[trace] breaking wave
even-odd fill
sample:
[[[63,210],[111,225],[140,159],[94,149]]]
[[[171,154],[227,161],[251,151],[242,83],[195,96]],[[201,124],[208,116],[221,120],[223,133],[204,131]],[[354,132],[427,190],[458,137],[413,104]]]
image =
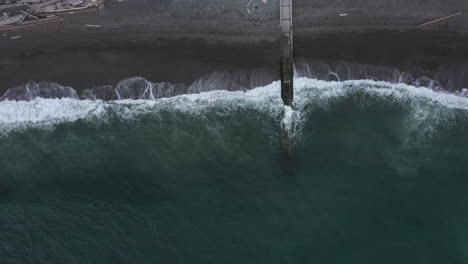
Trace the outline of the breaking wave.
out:
[[[418,263],[427,252],[437,252],[429,257],[440,263],[466,252],[466,215],[468,159],[468,99],[461,93],[451,93],[414,85],[370,80],[346,81],[342,74],[334,72],[338,81],[304,77],[295,79],[295,104],[293,108],[284,107],[280,95],[280,83],[252,78],[225,80],[233,75],[212,75],[190,86],[165,83],[153,83],[138,77],[125,80],[115,86],[103,86],[85,91],[79,95],[70,87],[44,83],[31,83],[7,92],[0,104],[0,166],[1,232],[0,252],[3,262],[62,263],[65,258],[77,263],[102,262],[121,257],[115,253],[127,252],[129,262],[170,262],[180,256],[180,261],[209,263],[225,261],[228,252],[239,252],[236,262],[245,263],[252,259],[267,263],[284,262],[319,262],[326,258],[338,264],[351,257],[353,262],[363,262],[362,247],[373,254],[363,257],[368,263],[377,263],[385,256],[404,256],[408,263]],[[284,160],[280,152],[283,136],[280,125],[294,135],[294,160]],[[81,251],[67,245],[83,245],[84,240],[87,248]],[[348,255],[336,254],[346,246]]]
[[[463,87],[467,88],[468,80],[468,63],[464,62],[453,63],[447,64],[441,63],[437,66],[427,67],[420,67],[421,61],[417,60],[412,62],[409,60],[408,65],[404,66],[404,70],[383,65],[373,64],[364,64],[340,60],[325,61],[316,59],[299,58],[295,62],[295,76],[330,81],[363,80],[365,79],[379,81],[384,81],[395,84],[401,83],[417,87],[424,87],[439,91],[460,92]]]
[[[116,120],[123,121],[137,120],[145,116],[157,116],[162,113],[172,112],[176,113],[200,115],[214,111],[221,115],[241,109],[261,112],[274,119],[279,119],[284,110],[280,96],[280,83],[277,81],[265,86],[246,91],[234,91],[218,90],[193,94],[185,94],[167,98],[156,98],[158,88],[142,78],[131,78],[118,85],[116,89],[116,96],[118,100],[109,101],[95,100],[77,100],[77,96],[67,87],[63,93],[57,92],[58,98],[52,99],[36,98],[29,101],[14,101],[6,100],[0,103],[0,134],[5,136],[15,131],[24,131],[30,128],[52,128],[57,125],[65,123],[72,123],[79,120],[97,123],[108,123]],[[295,83],[295,120],[299,134],[302,126],[317,109],[333,109],[337,104],[347,101],[360,107],[367,108],[380,104],[396,106],[406,113],[403,121],[409,131],[415,131],[419,134],[431,135],[436,133],[437,126],[445,124],[460,115],[468,121],[468,98],[458,95],[435,91],[428,88],[368,80],[360,81],[329,82],[306,78],[296,78]],[[41,94],[41,86],[27,86],[33,96],[37,90]],[[110,86],[101,89],[111,90]],[[38,87],[35,91],[32,87]]]
[[[192,94],[217,90],[238,91],[250,90],[260,86],[267,85],[275,80],[274,75],[270,71],[261,69],[251,71],[217,72],[201,77],[190,85],[186,85],[181,83],[174,84],[166,82],[153,83],[141,77],[133,77],[122,80],[114,87],[110,85],[99,86],[89,89],[85,89],[79,94],[75,89],[55,83],[47,82],[43,81],[39,82],[30,82],[8,89],[3,96],[0,97],[0,101],[8,100],[13,101],[29,101],[38,98],[56,99],[67,98],[90,100],[102,100],[106,101],[130,99],[136,100],[143,99],[155,99],[171,97],[184,94]]]

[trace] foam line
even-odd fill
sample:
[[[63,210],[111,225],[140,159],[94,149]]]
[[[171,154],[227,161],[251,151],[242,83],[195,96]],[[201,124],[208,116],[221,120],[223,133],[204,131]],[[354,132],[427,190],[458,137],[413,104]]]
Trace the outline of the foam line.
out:
[[[0,101],[0,130],[4,135],[14,131],[40,127],[49,128],[58,124],[80,120],[91,120],[99,122],[104,122],[113,115],[124,120],[138,118],[141,114],[156,113],[163,110],[178,111],[190,114],[202,114],[205,110],[217,107],[228,108],[243,108],[256,109],[270,114],[279,118],[283,110],[282,102],[280,96],[280,82],[276,82],[272,84],[247,91],[213,91],[196,94],[189,94],[154,100],[137,100],[97,101],[69,99],[43,99],[39,98],[31,101]],[[328,82],[305,78],[297,78],[295,82],[295,108],[299,115],[306,105],[313,104],[318,106],[323,105],[337,98],[345,97],[357,92],[363,92],[369,95],[409,105],[414,113],[415,118],[427,116],[433,110],[438,116],[452,109],[460,109],[468,112],[468,98],[446,93],[436,92],[426,88],[418,88],[402,84],[392,84],[384,82],[364,81]]]

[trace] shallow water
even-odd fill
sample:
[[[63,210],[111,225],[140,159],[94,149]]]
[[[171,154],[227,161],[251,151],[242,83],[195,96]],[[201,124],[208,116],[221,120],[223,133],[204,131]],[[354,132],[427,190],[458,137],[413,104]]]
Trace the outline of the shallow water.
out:
[[[217,91],[153,100],[96,101],[69,99],[37,99],[27,102],[0,101],[0,254],[5,263],[361,263],[466,263],[468,238],[467,220],[468,152],[468,98],[400,84],[367,81],[327,82],[301,78],[296,80],[294,124],[297,155],[294,179],[282,175],[279,148],[279,127],[282,108],[278,82],[248,91]]]

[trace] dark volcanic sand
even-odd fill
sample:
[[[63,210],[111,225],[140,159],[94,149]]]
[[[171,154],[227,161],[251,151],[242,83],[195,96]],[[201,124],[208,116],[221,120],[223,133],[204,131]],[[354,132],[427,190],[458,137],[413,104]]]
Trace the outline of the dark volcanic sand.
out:
[[[139,76],[154,82],[184,83],[188,85],[200,77],[218,71],[228,71],[266,69],[274,74],[279,71],[278,42],[232,45],[234,44],[220,43],[209,43],[202,41],[173,41],[149,41],[137,43],[121,42],[102,42],[101,45],[90,47],[67,47],[51,51],[36,51],[16,56],[4,56],[0,61],[0,93],[13,86],[29,81],[49,81],[72,87],[80,91],[84,89],[108,84],[115,85],[124,78]],[[419,76],[427,76],[439,80],[444,86],[450,79],[454,80],[448,89],[455,90],[468,87],[468,76],[462,73],[467,72],[468,40],[460,35],[425,32],[414,33],[394,32],[382,32],[362,34],[349,33],[317,35],[306,38],[297,38],[295,42],[297,57],[318,60],[326,62],[341,61],[390,67]],[[279,75],[272,79],[279,79]]]
[[[274,44],[268,47],[256,48],[229,46],[209,46],[178,41],[169,43],[148,43],[117,45],[104,48],[67,48],[51,53],[44,53],[40,52],[18,57],[4,58],[0,63],[0,92],[4,92],[8,88],[26,81],[50,81],[73,87],[78,90],[109,84],[115,85],[124,78],[138,76],[154,82],[165,82],[189,84],[203,76],[218,71],[228,71],[262,69],[269,69],[276,68],[277,64],[276,55],[277,48]]]
[[[97,12],[65,16],[63,24],[53,24],[16,32],[0,34],[0,90],[1,94],[10,87],[28,81],[51,81],[74,87],[79,90],[98,85],[115,84],[126,77],[141,76],[153,81],[183,82],[188,84],[203,75],[218,71],[261,68],[278,71],[278,11],[277,1],[269,0],[266,4],[259,0],[253,0],[249,14],[246,7],[248,0],[225,1],[217,0],[180,1],[176,0],[136,0],[120,2],[113,0],[108,0],[106,9]],[[468,46],[468,22],[466,13],[454,18],[417,30],[415,25],[456,12],[466,10],[468,2],[459,0],[438,1],[434,0],[392,1],[347,0],[317,1],[295,0],[295,15],[296,56],[326,60],[330,59],[390,66],[411,72],[416,67],[431,70],[443,65],[459,68],[466,62]],[[100,24],[100,28],[96,30],[86,29],[85,24]],[[468,80],[458,80],[460,88],[468,86]],[[340,13],[346,13],[347,17],[339,17]],[[10,39],[21,34],[19,39]]]

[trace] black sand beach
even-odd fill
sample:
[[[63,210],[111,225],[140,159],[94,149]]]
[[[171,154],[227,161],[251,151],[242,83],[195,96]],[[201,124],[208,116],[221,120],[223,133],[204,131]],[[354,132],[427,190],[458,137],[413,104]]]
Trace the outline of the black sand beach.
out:
[[[172,0],[142,0],[124,1],[108,0],[105,9],[93,12],[63,16],[63,23],[48,24],[18,31],[0,34],[0,93],[13,86],[28,81],[46,80],[74,87],[79,90],[98,85],[109,84],[114,85],[125,77],[141,76],[153,81],[161,81],[189,83],[203,75],[216,71],[243,69],[265,69],[276,72],[278,68],[278,1],[265,1],[255,0],[248,6],[249,1],[204,0],[191,2]],[[468,52],[468,15],[464,13],[453,18],[421,28],[416,29],[416,25],[460,11],[468,9],[468,2],[459,0],[434,1],[339,1],[315,2],[296,0],[294,12],[296,57],[329,60],[340,60],[367,64],[384,65],[412,72],[416,63],[419,72],[427,72],[445,65],[458,65],[461,69]],[[468,87],[468,80],[461,78],[453,89]],[[89,27],[85,25],[99,25],[99,27]]]

